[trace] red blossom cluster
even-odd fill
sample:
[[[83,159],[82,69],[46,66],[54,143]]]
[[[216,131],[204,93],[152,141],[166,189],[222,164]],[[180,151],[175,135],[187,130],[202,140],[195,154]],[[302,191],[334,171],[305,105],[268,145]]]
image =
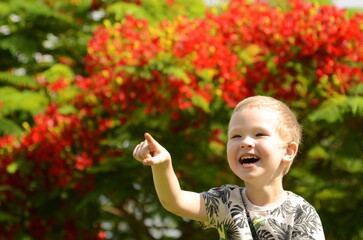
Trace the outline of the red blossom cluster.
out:
[[[95,128],[84,123],[84,119],[74,114],[68,115],[60,114],[57,105],[51,103],[45,113],[34,117],[35,125],[21,138],[20,143],[14,144],[15,140],[11,135],[0,138],[1,156],[0,167],[0,181],[4,190],[0,198],[0,204],[2,211],[8,211],[14,213],[12,207],[21,208],[22,212],[20,214],[28,216],[25,226],[31,236],[36,239],[47,239],[53,228],[63,228],[65,239],[76,239],[87,235],[92,239],[98,239],[89,230],[83,230],[77,226],[78,219],[58,219],[54,216],[44,217],[37,205],[37,201],[45,199],[39,199],[45,192],[51,196],[60,191],[72,191],[80,199],[94,190],[94,177],[84,173],[87,168],[103,160],[99,146],[103,133],[107,130],[107,125],[101,123],[106,121],[98,118],[100,124],[106,127]],[[0,238],[9,239],[15,239],[17,232],[21,227],[21,223],[17,222],[0,227]],[[61,208],[65,207],[74,208],[74,206],[67,206],[67,199],[57,201],[55,208]],[[26,202],[35,201],[31,204]]]
[[[31,129],[29,133],[22,138],[21,143],[21,147],[15,150],[26,153],[24,157],[26,159],[32,160],[33,163],[40,166],[50,166],[45,169],[35,169],[33,174],[46,177],[41,188],[52,190],[55,187],[61,188],[68,187],[73,177],[76,177],[75,171],[81,171],[101,160],[100,150],[98,146],[100,139],[102,139],[103,130],[99,129],[92,130],[92,126],[88,126],[83,124],[79,116],[75,115],[64,115],[59,113],[57,105],[50,105],[47,109],[45,115],[39,115],[34,118],[35,122],[35,126]]]
[[[361,81],[362,43],[361,14],[348,19],[344,10],[340,10],[332,6],[320,6],[298,0],[290,1],[290,9],[283,11],[258,2],[250,4],[242,0],[233,0],[226,11],[221,14],[208,13],[205,19],[189,20],[183,17],[178,17],[172,21],[164,21],[155,28],[143,20],[128,17],[119,24],[99,27],[89,45],[90,50],[86,60],[87,70],[94,73],[91,77],[81,79],[80,84],[94,94],[108,110],[115,111],[128,111],[144,105],[148,112],[190,108],[198,106],[193,99],[197,95],[207,104],[220,96],[229,106],[233,106],[242,98],[256,93],[256,89],[274,94],[281,99],[292,100],[303,97],[310,100],[322,98],[319,91],[323,90],[333,96],[335,92],[344,93],[351,86]]]
[[[310,90],[317,89],[323,89],[333,96],[335,92],[344,93],[353,85],[362,81],[362,51],[363,37],[361,25],[363,15],[356,15],[352,18],[348,18],[345,11],[332,6],[320,6],[297,0],[289,1],[291,9],[286,11],[276,8],[271,8],[263,4],[247,4],[243,1],[231,1],[229,10],[223,14],[214,17],[219,24],[220,34],[224,35],[233,48],[240,52],[247,51],[253,46],[256,50],[250,65],[247,61],[245,72],[246,85],[253,90],[259,83],[263,83],[263,91],[274,92],[276,97],[289,100],[303,97],[309,99],[321,98],[322,96],[313,91],[308,95]],[[298,91],[296,85],[307,85],[305,91]]]
[[[204,19],[189,20],[184,17],[164,21],[155,27],[146,21],[129,16],[116,24],[107,23],[98,27],[89,43],[85,63],[89,76],[76,76],[74,83],[79,91],[73,102],[77,112],[72,114],[61,114],[57,105],[51,103],[44,114],[35,116],[34,124],[18,142],[11,136],[0,137],[0,184],[9,190],[1,191],[0,204],[2,211],[12,211],[12,206],[21,206],[27,217],[25,227],[35,239],[46,239],[47,231],[59,223],[53,217],[41,218],[37,207],[17,199],[35,199],[44,190],[51,192],[62,190],[72,191],[80,198],[90,193],[94,187],[92,175],[87,173],[87,169],[98,164],[113,153],[102,146],[105,134],[113,128],[112,121],[124,123],[130,120],[133,112],[140,108],[148,114],[155,112],[169,114],[173,120],[178,120],[182,111],[195,109],[206,115],[211,101],[219,101],[231,107],[243,98],[264,91],[286,100],[303,98],[312,102],[329,96],[322,95],[321,91],[331,96],[337,93],[344,93],[353,85],[362,81],[363,44],[363,16],[359,15],[347,19],[344,11],[331,6],[319,6],[299,0],[290,0],[290,9],[283,11],[260,2],[252,3],[242,0],[232,0],[227,10],[219,14],[208,13]],[[62,219],[65,239],[77,239],[78,234],[84,237],[86,233],[77,228],[77,219]],[[0,238],[14,239],[20,222],[0,227]],[[55,93],[67,85],[63,78],[50,84],[44,83],[48,91]],[[219,142],[220,129],[214,129],[210,140]],[[105,234],[97,234],[87,239],[100,239]],[[6,208],[4,202],[14,202]],[[190,126],[200,127],[201,122]]]

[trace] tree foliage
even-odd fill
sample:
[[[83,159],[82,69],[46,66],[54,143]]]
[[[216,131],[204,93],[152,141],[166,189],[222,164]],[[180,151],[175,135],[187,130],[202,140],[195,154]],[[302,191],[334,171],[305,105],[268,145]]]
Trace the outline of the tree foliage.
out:
[[[265,3],[233,0],[226,6],[205,11],[202,4],[185,1],[59,1],[55,4],[41,3],[20,5],[21,1],[13,0],[0,5],[0,9],[7,9],[4,20],[8,29],[0,37],[0,52],[10,57],[3,60],[0,76],[0,215],[0,237],[8,239],[171,239],[203,239],[217,237],[214,231],[200,232],[199,224],[167,214],[159,204],[152,184],[150,170],[132,159],[132,148],[142,140],[144,131],[149,131],[171,152],[177,173],[183,188],[195,191],[204,191],[212,187],[227,183],[242,184],[227,168],[225,157],[226,130],[232,107],[242,98],[257,94],[275,96],[291,105],[304,127],[304,141],[301,151],[285,181],[287,188],[303,196],[316,207],[321,216],[328,239],[360,239],[363,231],[357,219],[363,214],[359,207],[363,194],[357,187],[362,178],[362,142],[363,90],[362,83],[363,39],[363,16],[358,14],[348,17],[346,11],[334,7],[295,0],[283,8]],[[89,17],[90,13],[106,14],[102,23]],[[46,63],[39,62],[39,55],[52,59]],[[20,68],[27,75],[16,75]],[[17,44],[28,39],[29,45]],[[349,197],[350,204],[342,204]]]

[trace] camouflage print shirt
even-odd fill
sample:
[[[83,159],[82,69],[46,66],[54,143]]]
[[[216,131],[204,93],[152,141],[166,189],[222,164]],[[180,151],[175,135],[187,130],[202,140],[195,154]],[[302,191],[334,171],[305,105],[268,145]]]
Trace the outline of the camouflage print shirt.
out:
[[[202,193],[202,195],[205,201],[208,218],[207,222],[201,223],[204,228],[217,228],[221,240],[288,240],[292,239],[297,240],[324,240],[325,238],[320,218],[313,206],[311,205],[301,197],[289,191],[288,196],[280,202],[268,207],[261,207],[253,205],[247,198],[245,194],[244,188],[233,185],[224,185]]]

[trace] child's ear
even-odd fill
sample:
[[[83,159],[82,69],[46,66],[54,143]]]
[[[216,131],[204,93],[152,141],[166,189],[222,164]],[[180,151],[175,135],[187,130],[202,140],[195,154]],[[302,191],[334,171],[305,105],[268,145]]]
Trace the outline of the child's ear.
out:
[[[295,157],[297,153],[298,149],[298,144],[295,142],[289,142],[291,143],[287,143],[287,145],[285,149],[285,153],[282,159],[285,162],[289,162],[293,161],[293,160]]]

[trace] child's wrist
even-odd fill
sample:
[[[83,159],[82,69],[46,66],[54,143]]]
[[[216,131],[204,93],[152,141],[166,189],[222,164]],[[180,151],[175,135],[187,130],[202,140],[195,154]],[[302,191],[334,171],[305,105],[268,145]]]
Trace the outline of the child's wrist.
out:
[[[167,168],[171,166],[172,166],[172,162],[171,159],[166,159],[166,160],[154,165],[152,165],[153,168],[164,169],[162,168]]]

